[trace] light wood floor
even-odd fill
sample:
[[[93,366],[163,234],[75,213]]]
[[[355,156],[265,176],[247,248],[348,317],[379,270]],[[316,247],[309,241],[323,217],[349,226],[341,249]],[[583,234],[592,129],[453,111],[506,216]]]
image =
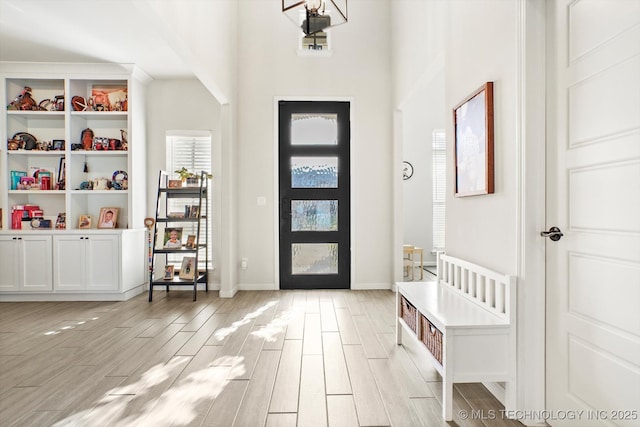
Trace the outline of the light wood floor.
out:
[[[501,405],[479,384],[456,384],[454,403],[455,422],[445,423],[441,418],[441,386],[439,374],[431,367],[414,361],[417,348],[394,345],[395,297],[391,291],[283,291],[241,292],[231,299],[220,299],[217,292],[199,292],[195,303],[190,292],[154,292],[154,302],[148,303],[144,294],[125,302],[0,303],[0,425],[7,426],[243,426],[522,426],[500,416]],[[463,419],[474,409],[477,419]]]

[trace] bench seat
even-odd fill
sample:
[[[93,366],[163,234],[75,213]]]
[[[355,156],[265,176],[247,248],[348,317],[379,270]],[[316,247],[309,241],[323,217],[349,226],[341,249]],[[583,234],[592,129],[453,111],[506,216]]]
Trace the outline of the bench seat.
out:
[[[504,383],[504,404],[509,410],[515,401],[515,296],[515,279],[509,276],[499,276],[492,272],[487,276],[487,270],[442,254],[438,261],[439,272],[438,281],[428,282],[396,282],[397,322],[396,332],[398,345],[402,344],[403,334],[423,344],[425,359],[431,362],[443,378],[443,417],[447,422],[452,420],[453,383],[471,382]],[[468,277],[473,277],[473,286],[469,286]]]

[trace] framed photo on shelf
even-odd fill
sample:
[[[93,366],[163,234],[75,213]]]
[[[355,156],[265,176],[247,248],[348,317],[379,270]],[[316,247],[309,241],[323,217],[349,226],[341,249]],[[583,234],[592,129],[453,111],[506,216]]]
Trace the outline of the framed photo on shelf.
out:
[[[192,218],[198,218],[200,210],[199,209],[199,205],[192,205],[189,210],[189,217]]]
[[[90,215],[80,215],[78,224],[78,228],[81,229],[89,229],[91,228],[92,218]]]
[[[180,249],[182,246],[182,227],[167,227],[164,232],[163,247],[167,249]]]
[[[119,208],[111,207],[104,207],[100,209],[99,218],[97,228],[117,228],[117,220]]]
[[[493,100],[493,82],[486,82],[453,109],[455,147],[454,151],[455,159],[455,196],[459,197],[488,194],[494,193],[494,123]]]
[[[197,269],[195,263],[195,257],[183,257],[179,275],[179,278],[185,280],[194,280]]]
[[[167,266],[166,264],[164,271],[164,275],[163,279],[166,280],[173,280],[174,276],[174,265],[170,264],[168,264]]]
[[[180,180],[174,180],[170,179],[169,181],[168,179],[168,188],[182,188],[182,181]]]
[[[60,212],[62,213],[58,213],[57,220],[56,218],[55,228],[58,229],[66,229],[66,213],[64,212]],[[0,219],[1,221],[1,217]]]
[[[194,235],[188,235],[185,245],[186,248],[189,249],[195,249],[196,246],[195,245],[196,236]]]

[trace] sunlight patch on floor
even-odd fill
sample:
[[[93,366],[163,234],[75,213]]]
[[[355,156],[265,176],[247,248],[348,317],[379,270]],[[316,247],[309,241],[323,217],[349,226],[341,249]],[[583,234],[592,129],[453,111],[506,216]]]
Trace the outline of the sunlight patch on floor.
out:
[[[229,382],[245,374],[244,358],[227,356],[211,361],[206,368],[192,372],[158,396],[150,396],[154,388],[168,380],[177,377],[192,358],[187,356],[173,358],[168,363],[156,365],[143,374],[138,382],[110,390],[91,408],[72,415],[53,425],[56,427],[112,425],[122,427],[143,427],[186,426],[198,416],[196,409],[200,403],[214,400],[224,389]],[[128,405],[135,404],[137,399],[143,399],[141,412],[132,414],[125,414]]]
[[[47,336],[60,334],[63,331],[70,330],[75,328],[75,326],[71,325],[67,325],[54,330],[48,331],[43,333],[43,335]],[[99,319],[99,317],[94,317],[87,320],[81,321],[76,322],[75,325],[82,325],[86,323],[88,322],[86,321],[93,321]]]
[[[305,308],[293,307],[283,312],[267,324],[262,326],[258,330],[251,332],[251,335],[261,338],[268,342],[275,342],[279,334],[286,330],[287,325],[289,324],[294,316],[295,311],[303,312]]]
[[[218,341],[222,341],[242,326],[247,324],[270,308],[277,304],[277,301],[271,301],[252,312],[247,314],[241,319],[232,323],[229,327],[223,328],[218,329],[214,334],[214,338],[218,340]]]

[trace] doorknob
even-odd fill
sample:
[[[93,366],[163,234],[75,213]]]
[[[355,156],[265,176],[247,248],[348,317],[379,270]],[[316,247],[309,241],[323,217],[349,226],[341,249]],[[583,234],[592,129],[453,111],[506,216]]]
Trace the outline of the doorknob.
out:
[[[552,241],[556,241],[560,240],[563,235],[563,234],[559,228],[554,226],[549,229],[549,231],[543,231],[539,234],[543,237],[549,237]]]

